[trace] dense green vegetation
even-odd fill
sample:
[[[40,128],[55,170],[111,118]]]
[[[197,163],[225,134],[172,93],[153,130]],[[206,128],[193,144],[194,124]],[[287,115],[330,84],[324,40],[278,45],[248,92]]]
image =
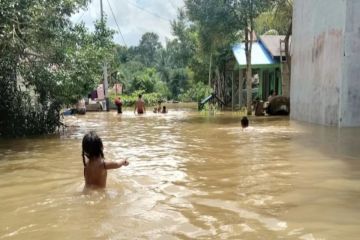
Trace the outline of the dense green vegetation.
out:
[[[228,97],[226,92],[225,65],[232,56],[231,45],[240,41],[247,42],[247,53],[251,52],[251,39],[247,33],[257,29],[260,34],[268,32],[288,33],[289,17],[291,21],[291,0],[233,0],[229,1],[209,0],[185,0],[185,8],[179,10],[177,19],[171,22],[174,38],[167,41],[165,47],[160,44],[158,34],[151,32],[145,33],[140,40],[138,46],[127,47],[118,45],[113,42],[114,32],[106,27],[106,22],[95,22],[95,31],[91,32],[81,24],[72,24],[69,17],[80,9],[87,7],[88,0],[9,0],[0,2],[0,90],[2,94],[0,105],[0,136],[16,136],[51,133],[59,126],[59,114],[62,107],[73,104],[79,99],[86,95],[102,81],[102,66],[105,61],[110,71],[110,84],[122,83],[124,91],[122,98],[126,106],[133,104],[140,92],[144,94],[146,103],[153,104],[159,100],[171,99],[185,101],[197,101],[214,91],[227,103]],[[111,95],[112,101],[115,95]]]
[[[59,113],[62,106],[75,103],[80,97],[86,95],[99,81],[101,74],[101,64],[104,57],[110,60],[113,53],[112,31],[106,29],[104,23],[96,22],[95,30],[92,34],[82,25],[72,25],[68,18],[78,9],[86,6],[87,0],[49,0],[45,2],[41,0],[28,1],[24,0],[9,0],[0,2],[1,13],[0,18],[0,89],[1,93],[0,114],[0,136],[16,136],[51,133],[59,126]]]
[[[163,100],[161,94],[155,92],[151,93],[144,93],[143,89],[138,91],[134,91],[133,93],[126,95],[127,94],[121,95],[121,99],[123,106],[128,106],[126,107],[133,106],[134,106],[136,101],[138,100],[138,95],[142,93],[142,97],[146,105],[148,105],[153,106],[158,104],[158,101],[162,101]],[[110,94],[110,99],[113,104],[117,96],[113,93]]]

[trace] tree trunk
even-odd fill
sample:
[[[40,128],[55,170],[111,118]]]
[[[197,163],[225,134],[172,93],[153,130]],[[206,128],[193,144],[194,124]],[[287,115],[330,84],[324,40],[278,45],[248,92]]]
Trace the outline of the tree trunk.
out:
[[[251,59],[252,43],[253,39],[252,28],[248,29],[250,28],[246,27],[245,32],[245,44],[246,64],[246,71],[247,91],[247,105],[246,103],[247,109],[247,115],[252,115],[252,107],[251,109],[252,103],[252,78]],[[249,35],[250,33],[250,37],[249,39]]]
[[[210,54],[209,69],[209,73],[208,82],[210,88],[211,86],[211,75],[212,61],[212,53]]]
[[[221,79],[219,67],[216,67],[215,73],[216,75],[216,82],[214,84],[214,91],[218,97],[219,96],[221,95]]]
[[[251,109],[252,103],[252,77],[251,60],[251,56],[250,58],[251,51],[249,51],[247,58],[247,71],[246,75],[247,87],[247,115],[252,115],[252,107]]]
[[[287,62],[283,65],[282,86],[282,96],[289,97],[290,95],[290,70],[288,65]]]
[[[282,95],[286,97],[290,97],[290,90],[291,70],[291,59],[289,43],[290,43],[290,37],[292,33],[292,22],[291,22],[288,29],[284,42],[285,42],[285,49],[286,61],[284,65],[283,66],[282,87]]]
[[[231,88],[232,87],[231,99],[232,105],[232,111],[234,111],[234,73],[232,72],[231,80],[232,84]]]
[[[243,84],[244,80],[243,71],[241,68],[239,71],[239,104],[240,110],[243,105]]]
[[[222,73],[221,84],[221,95],[219,96],[222,101],[225,102],[226,90],[226,77],[225,72],[223,75]]]

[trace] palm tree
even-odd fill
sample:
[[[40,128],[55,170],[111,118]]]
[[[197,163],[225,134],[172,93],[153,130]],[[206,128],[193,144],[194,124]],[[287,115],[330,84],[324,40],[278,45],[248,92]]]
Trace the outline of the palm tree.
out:
[[[286,97],[290,97],[290,88],[291,70],[291,66],[290,43],[290,37],[292,33],[292,22],[293,4],[293,0],[275,0],[274,3],[275,18],[280,18],[281,21],[286,21],[288,25],[286,36],[284,40],[285,44],[284,44],[286,60],[284,66],[283,64],[282,81],[282,95]]]
[[[165,49],[163,49],[159,51],[156,63],[156,67],[162,81],[166,83],[167,83],[170,81],[171,59],[169,55]]]

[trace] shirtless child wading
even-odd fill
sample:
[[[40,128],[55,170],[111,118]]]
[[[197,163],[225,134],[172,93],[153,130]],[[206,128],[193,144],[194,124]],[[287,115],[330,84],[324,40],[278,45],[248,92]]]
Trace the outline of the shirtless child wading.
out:
[[[85,189],[92,188],[106,188],[107,170],[110,169],[114,169],[119,168],[123,166],[127,166],[129,163],[126,159],[118,162],[109,161],[105,161],[103,151],[103,144],[101,138],[94,132],[90,132],[84,136],[82,143],[82,154],[84,167]]]
[[[134,113],[142,114],[145,113],[146,109],[145,111],[145,104],[143,100],[142,101],[142,96],[140,93],[138,96],[138,100],[136,101],[135,106]]]

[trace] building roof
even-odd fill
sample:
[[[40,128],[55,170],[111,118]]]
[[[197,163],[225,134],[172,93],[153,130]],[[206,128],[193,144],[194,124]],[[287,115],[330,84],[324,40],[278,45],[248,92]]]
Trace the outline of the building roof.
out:
[[[274,64],[276,63],[272,57],[262,44],[258,42],[254,42],[252,45],[251,62],[252,65],[261,65]],[[246,65],[245,44],[246,43],[240,43],[233,46],[232,50],[237,61],[240,66],[242,66]]]
[[[284,40],[285,39],[285,35],[262,35],[261,37],[260,35],[260,40],[273,57],[280,57],[280,40]]]

